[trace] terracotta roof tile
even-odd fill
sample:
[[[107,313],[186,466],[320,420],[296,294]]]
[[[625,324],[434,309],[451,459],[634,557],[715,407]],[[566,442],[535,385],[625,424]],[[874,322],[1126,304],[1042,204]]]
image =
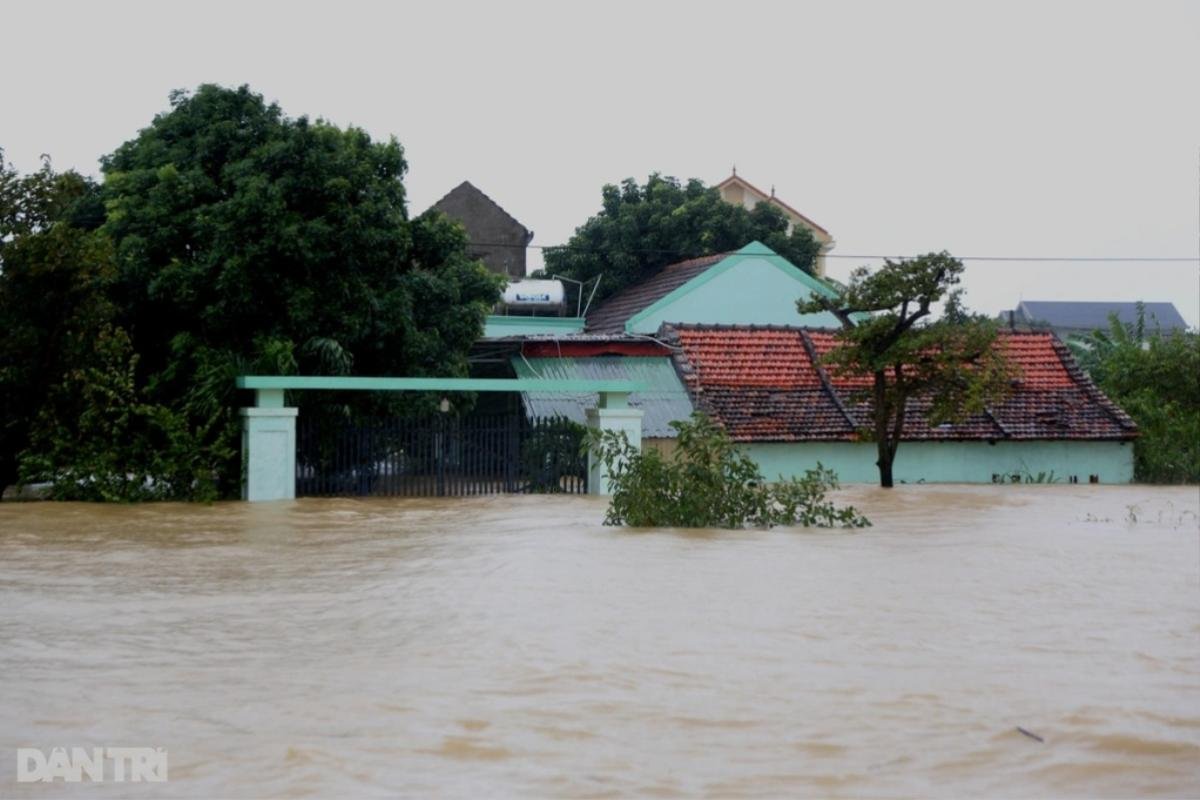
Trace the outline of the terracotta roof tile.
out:
[[[835,332],[787,327],[677,325],[664,330],[670,343],[677,346],[676,365],[695,404],[725,427],[736,441],[854,440],[871,420],[870,377],[829,374],[819,360],[838,344]],[[1002,332],[998,341],[1020,373],[1008,398],[983,412],[951,425],[929,425],[930,397],[911,399],[905,421],[905,440],[1020,439],[1130,439],[1136,437],[1136,426],[1124,412],[1101,393],[1077,365],[1067,348],[1051,333]]]
[[[591,333],[623,333],[625,322],[681,286],[732,254],[723,253],[695,258],[669,265],[651,277],[627,287],[602,303],[587,315],[585,330]]]

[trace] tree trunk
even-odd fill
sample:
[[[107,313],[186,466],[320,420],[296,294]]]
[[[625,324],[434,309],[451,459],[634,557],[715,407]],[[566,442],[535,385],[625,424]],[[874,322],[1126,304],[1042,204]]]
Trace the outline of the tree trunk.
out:
[[[886,381],[886,374],[882,371],[875,371],[874,376],[874,394],[875,436],[877,444],[877,463],[880,473],[880,487],[885,488],[893,488],[892,464],[894,456],[894,450],[891,446],[889,439],[891,426],[889,425],[891,411],[888,401]]]
[[[888,441],[882,440],[878,442],[878,456],[877,463],[880,473],[880,486],[883,488],[893,488],[894,484],[893,479],[893,471],[894,449],[890,447]]]

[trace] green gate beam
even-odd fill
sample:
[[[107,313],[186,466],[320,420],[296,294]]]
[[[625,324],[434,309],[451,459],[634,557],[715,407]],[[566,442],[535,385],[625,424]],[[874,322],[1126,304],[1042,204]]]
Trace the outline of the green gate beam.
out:
[[[318,376],[237,376],[237,388],[260,390],[347,390],[364,391],[531,392],[591,393],[596,392],[627,393],[645,390],[644,386],[634,381],[612,380],[570,380],[527,378],[497,379],[475,378],[435,378],[352,377]]]
[[[236,377],[236,387],[256,392],[256,408],[243,408],[243,498],[254,501],[294,498],[295,468],[295,408],[285,408],[284,391],[292,390],[467,392],[537,392],[599,395],[597,407],[588,412],[589,427],[624,431],[634,445],[640,447],[642,411],[628,407],[629,394],[648,390],[648,386],[639,381],[610,380],[516,378],[508,379],[460,378],[424,378],[248,375]],[[609,484],[606,471],[593,454],[589,454],[589,481],[593,492],[608,493]]]

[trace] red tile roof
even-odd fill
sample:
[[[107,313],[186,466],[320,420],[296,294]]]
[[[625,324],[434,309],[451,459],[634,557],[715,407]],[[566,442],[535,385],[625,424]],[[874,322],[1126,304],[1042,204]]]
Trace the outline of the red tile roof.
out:
[[[629,319],[732,254],[723,253],[695,258],[669,265],[648,279],[640,281],[622,290],[588,313],[585,328],[587,332],[602,333],[623,333],[625,324]]]
[[[871,387],[871,377],[832,374],[821,365],[821,357],[837,346],[836,332],[788,327],[676,325],[664,329],[669,343],[677,347],[676,365],[696,407],[722,424],[736,441],[846,441],[860,438],[859,432],[870,423],[871,400],[863,390]],[[1006,399],[956,425],[931,426],[928,420],[929,398],[912,398],[905,417],[905,440],[986,439],[1037,439],[1125,440],[1136,437],[1136,426],[1126,414],[1099,391],[1074,360],[1067,348],[1050,332],[1002,332],[999,341],[1020,374]]]

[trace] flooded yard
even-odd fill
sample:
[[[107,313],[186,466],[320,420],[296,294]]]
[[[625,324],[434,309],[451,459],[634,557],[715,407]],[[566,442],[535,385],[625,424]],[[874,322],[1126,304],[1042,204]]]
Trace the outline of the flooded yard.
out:
[[[517,496],[446,500],[310,500],[280,504],[152,505],[2,504],[0,513],[0,797],[744,796],[1200,796],[1200,497],[1196,488],[1085,486],[909,487],[843,491],[876,525],[861,531],[635,531],[602,527],[605,500],[587,497]],[[15,750],[58,747],[151,746],[169,751],[168,783],[17,784]]]

